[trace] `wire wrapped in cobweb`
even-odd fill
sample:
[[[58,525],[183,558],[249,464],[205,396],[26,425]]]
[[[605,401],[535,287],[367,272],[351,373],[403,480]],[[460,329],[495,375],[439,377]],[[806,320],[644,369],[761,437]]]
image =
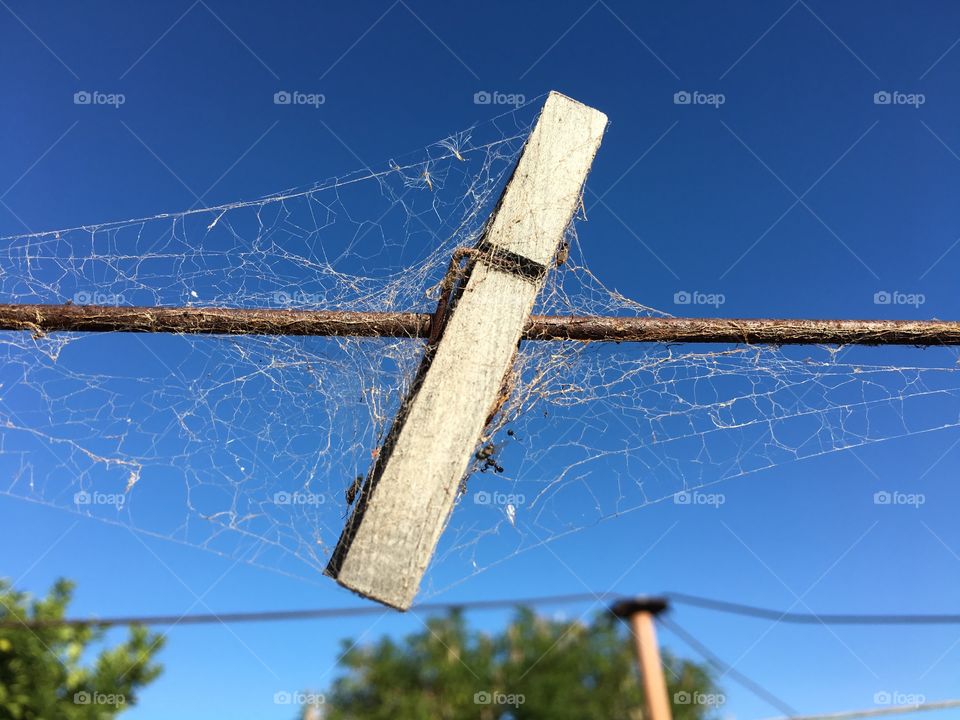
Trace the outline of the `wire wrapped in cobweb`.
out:
[[[477,572],[525,550],[660,501],[691,502],[692,491],[791,462],[892,439],[960,427],[960,377],[955,350],[935,349],[799,346],[790,347],[604,343],[569,341],[526,341],[522,346],[511,376],[510,395],[484,437],[494,461],[479,457],[467,489],[444,535],[427,594],[439,592],[469,575],[463,568]],[[609,291],[585,268],[575,262],[581,256],[572,230],[570,260],[554,272],[534,311],[541,314],[645,316],[666,315]]]
[[[353,481],[366,474],[416,371],[425,344],[415,339],[51,333],[2,332],[0,344],[0,491],[17,498],[44,503],[310,579],[317,579],[343,526]],[[690,489],[798,459],[867,443],[956,425],[959,381],[951,358],[926,353],[921,367],[915,354],[882,351],[587,344],[574,342],[525,342],[504,388],[503,404],[485,432],[426,586],[427,595],[527,548]],[[3,238],[0,248],[0,302],[433,312],[438,287],[456,248],[474,244],[518,157],[537,110],[533,104],[379,167],[256,200],[120,222]],[[540,313],[648,315],[656,312],[609,291],[580,265],[576,234],[571,228],[569,258],[552,272],[535,310]]]

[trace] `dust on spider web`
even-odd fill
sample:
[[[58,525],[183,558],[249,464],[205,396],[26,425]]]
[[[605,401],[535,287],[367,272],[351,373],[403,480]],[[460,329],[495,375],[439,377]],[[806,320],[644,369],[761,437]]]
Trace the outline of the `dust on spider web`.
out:
[[[0,333],[0,491],[317,581],[350,511],[346,500],[356,477],[365,475],[414,374],[424,347],[421,340],[57,333],[40,337],[10,332]],[[689,490],[802,459],[874,442],[957,426],[958,375],[951,355],[886,349],[737,348],[525,342],[518,355],[501,409],[488,428],[425,585],[425,596],[532,547]],[[252,201],[3,239],[0,251],[0,302],[420,311],[432,312],[453,250],[474,245],[535,120],[535,103],[378,167]],[[606,289],[581,263],[576,228],[570,228],[567,260],[552,273],[535,311],[542,313],[650,315],[658,313]]]

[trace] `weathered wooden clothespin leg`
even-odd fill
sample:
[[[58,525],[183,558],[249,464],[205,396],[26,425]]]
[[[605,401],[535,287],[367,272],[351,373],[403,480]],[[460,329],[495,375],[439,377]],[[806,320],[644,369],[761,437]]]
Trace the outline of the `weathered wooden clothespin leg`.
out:
[[[343,531],[326,571],[346,588],[390,606],[405,610],[411,605],[453,507],[459,487],[511,362],[545,275],[579,204],[584,183],[608,121],[604,114],[553,91],[549,96],[473,257],[475,263],[427,364],[420,373]]]

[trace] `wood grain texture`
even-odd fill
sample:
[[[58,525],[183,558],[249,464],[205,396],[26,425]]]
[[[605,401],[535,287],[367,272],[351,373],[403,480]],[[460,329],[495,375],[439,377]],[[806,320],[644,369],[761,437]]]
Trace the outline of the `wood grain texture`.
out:
[[[512,360],[543,280],[523,277],[481,258],[475,264],[426,369],[418,379],[345,528],[326,572],[343,586],[392,607],[405,610],[412,603],[451,511],[462,479]],[[551,262],[580,202],[583,186],[607,123],[605,115],[559,94],[551,92],[483,238],[494,248],[506,250],[545,266]]]

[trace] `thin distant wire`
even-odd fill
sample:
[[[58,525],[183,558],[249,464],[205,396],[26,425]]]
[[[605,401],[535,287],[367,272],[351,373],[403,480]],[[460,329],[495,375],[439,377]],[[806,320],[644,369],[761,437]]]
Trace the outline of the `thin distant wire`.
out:
[[[772,718],[768,720],[845,720],[855,718],[880,716],[946,709],[960,707],[960,698],[912,705],[903,705],[832,713],[817,715],[795,716],[788,718]]]
[[[160,626],[165,625],[193,625],[238,622],[261,622],[324,619],[376,615],[384,612],[384,607],[377,605],[289,610],[170,615],[125,616],[81,618],[54,620],[5,620],[0,612],[0,628],[84,626],[106,627],[132,625]],[[672,602],[749,617],[777,620],[784,623],[885,625],[900,624],[960,624],[960,615],[940,614],[873,615],[814,614],[791,613],[681,593],[670,592],[660,595]],[[621,593],[603,592],[566,594],[548,596],[440,603],[425,603],[413,606],[412,611],[482,610],[526,606],[618,600],[632,597]]]
[[[170,625],[190,625],[244,622],[258,622],[355,617],[384,614],[387,610],[383,606],[370,604],[362,606],[293,610],[199,614],[183,615],[127,616],[96,618],[27,620],[0,620],[0,629],[27,628],[34,629],[58,627],[107,627],[131,625],[157,626]],[[513,599],[501,599],[443,603],[423,603],[411,607],[412,612],[471,610],[484,610],[524,606],[603,601],[612,601],[623,596],[607,593],[580,593],[572,594]],[[6,613],[0,613],[1,619]]]
[[[724,675],[735,681],[762,700],[794,720],[798,717],[798,712],[788,704],[756,682],[722,660],[694,636],[682,628],[674,621],[665,615],[660,615],[656,618],[660,623],[689,646]]]
[[[832,614],[787,612],[675,592],[668,592],[663,595],[673,602],[731,614],[773,620],[784,623],[811,624],[908,625],[921,624],[960,624],[960,614]]]

